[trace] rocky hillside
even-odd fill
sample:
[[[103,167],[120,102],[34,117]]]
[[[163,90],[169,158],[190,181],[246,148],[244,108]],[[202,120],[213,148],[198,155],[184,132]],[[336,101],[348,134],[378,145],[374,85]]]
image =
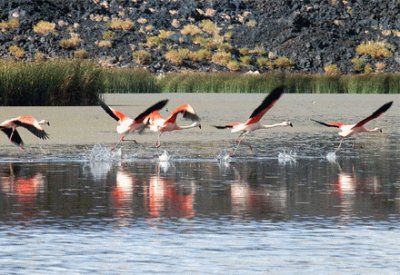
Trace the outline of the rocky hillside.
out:
[[[388,72],[400,71],[400,0],[327,0],[323,1],[309,0],[223,0],[219,1],[171,0],[160,1],[122,0],[89,0],[85,1],[77,0],[8,0],[0,2],[0,57],[26,60],[64,57],[87,58],[94,59],[106,66],[139,67],[158,73],[193,70],[198,71],[284,71],[344,73],[383,71]]]

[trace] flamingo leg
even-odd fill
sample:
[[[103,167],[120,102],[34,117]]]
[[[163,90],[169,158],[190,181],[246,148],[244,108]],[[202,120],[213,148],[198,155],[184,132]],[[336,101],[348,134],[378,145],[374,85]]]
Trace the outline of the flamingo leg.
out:
[[[10,143],[12,140],[13,135],[15,130],[15,128],[12,128],[12,132],[9,138]]]
[[[161,133],[158,129],[157,134],[156,148],[159,148],[161,146],[160,139],[160,137]]]
[[[238,148],[242,141],[245,137],[247,133],[248,132],[242,132],[238,137],[236,140],[237,145],[233,152],[232,152],[231,156],[235,154]],[[250,147],[251,149],[251,146]]]
[[[341,138],[339,145],[335,151],[335,153],[339,150],[344,139],[345,138]]]
[[[122,135],[120,139],[114,147],[113,146],[111,150],[114,150],[121,142],[125,140],[124,137],[125,139],[125,135]]]

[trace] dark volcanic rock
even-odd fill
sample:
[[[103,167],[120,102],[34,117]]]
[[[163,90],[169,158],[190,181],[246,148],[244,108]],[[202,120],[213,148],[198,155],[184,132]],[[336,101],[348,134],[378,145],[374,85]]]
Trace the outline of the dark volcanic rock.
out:
[[[108,59],[113,65],[139,67],[132,59],[132,50],[144,49],[151,53],[151,63],[144,67],[154,72],[189,70],[211,71],[220,70],[229,70],[225,67],[217,65],[210,61],[200,61],[196,62],[185,60],[181,66],[172,65],[164,57],[166,52],[171,49],[187,48],[192,51],[200,49],[199,45],[192,43],[192,36],[180,34],[182,27],[188,24],[199,25],[204,19],[210,19],[219,26],[221,35],[232,31],[232,38],[227,42],[234,48],[229,50],[235,58],[240,58],[239,50],[245,48],[265,47],[266,52],[262,57],[268,57],[268,53],[289,57],[294,63],[292,70],[310,72],[322,72],[326,64],[336,64],[345,72],[352,72],[351,59],[357,56],[355,49],[360,43],[367,41],[384,41],[394,45],[395,49],[393,57],[377,60],[364,57],[373,67],[376,62],[384,62],[386,71],[400,71],[399,51],[400,43],[400,1],[360,0],[343,1],[291,0],[284,1],[276,0],[263,1],[259,0],[186,1],[128,0],[93,0],[89,1],[73,0],[68,1],[60,0],[10,0],[0,2],[0,22],[17,17],[21,23],[18,29],[0,31],[0,57],[10,57],[9,49],[10,45],[17,45],[25,50],[25,59],[32,59],[38,51],[53,57],[71,57],[75,49],[86,49],[92,59]],[[56,32],[48,35],[39,35],[33,31],[33,26],[40,20],[48,21],[56,24]],[[109,25],[111,18],[131,19],[134,24],[133,30],[111,30]],[[150,48],[146,46],[147,38],[159,35],[159,30],[169,30],[175,32],[158,46]],[[74,49],[63,49],[60,45],[60,40],[70,38],[70,33],[77,33],[82,40]],[[112,48],[99,47],[98,42],[103,40],[105,31],[113,31]],[[265,71],[265,68],[259,68],[256,61],[258,56],[251,56],[252,63],[245,70]],[[213,54],[218,49],[212,49]]]

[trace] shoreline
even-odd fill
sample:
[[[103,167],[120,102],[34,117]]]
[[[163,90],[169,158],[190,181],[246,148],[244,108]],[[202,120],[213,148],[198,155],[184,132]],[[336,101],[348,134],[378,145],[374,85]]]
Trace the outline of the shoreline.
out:
[[[369,115],[386,102],[393,100],[394,104],[383,116],[369,123],[369,127],[383,127],[386,134],[400,134],[400,128],[394,125],[400,120],[399,95],[392,95],[324,94],[284,94],[271,110],[262,119],[262,123],[276,123],[285,120],[291,120],[294,126],[293,128],[279,128],[255,131],[254,136],[260,138],[265,137],[272,133],[284,133],[288,135],[318,133],[332,133],[332,136],[337,135],[337,131],[330,128],[324,128],[312,122],[310,118],[326,121],[342,120],[349,123],[358,121]],[[201,119],[202,129],[194,129],[162,134],[162,142],[189,142],[193,141],[206,142],[233,141],[238,134],[231,134],[229,130],[218,130],[210,126],[235,122],[244,122],[267,94],[104,94],[104,100],[107,104],[131,117],[135,117],[153,103],[163,99],[169,99],[167,106],[160,112],[163,117],[180,105],[187,103],[191,104]],[[25,129],[18,130],[27,147],[39,144],[43,146],[47,144],[56,145],[69,145],[108,144],[116,143],[119,139],[116,129],[117,123],[99,106],[49,107],[36,106],[34,107],[3,107],[0,116],[1,121],[21,115],[31,115],[38,119],[45,119],[50,121],[50,126],[45,129],[50,135],[50,140],[39,140]],[[128,139],[135,139],[140,143],[150,145],[156,142],[156,134],[147,131],[142,135],[135,134],[128,135]],[[0,147],[12,146],[4,135],[0,142]],[[191,124],[182,120],[181,124]]]

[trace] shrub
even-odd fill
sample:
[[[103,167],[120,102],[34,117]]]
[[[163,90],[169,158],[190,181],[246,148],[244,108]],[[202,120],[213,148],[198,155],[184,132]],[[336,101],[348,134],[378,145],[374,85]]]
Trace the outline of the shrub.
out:
[[[9,47],[9,51],[11,55],[15,57],[20,59],[24,57],[25,55],[25,51],[21,48],[16,45],[13,45]]]
[[[133,28],[134,27],[134,23],[129,19],[124,19],[126,20],[115,18],[113,18],[110,23],[110,25],[109,25],[111,29],[122,30],[129,30]]]
[[[144,65],[149,63],[151,59],[151,54],[148,52],[144,50],[133,51],[133,58],[137,64],[139,64]]]
[[[226,66],[227,66],[227,68],[231,71],[236,71],[240,70],[240,64],[239,62],[235,60],[232,60],[228,62]]]
[[[181,31],[181,32],[183,35],[187,35],[194,36],[202,32],[201,29],[196,26],[192,24],[188,24],[186,25],[185,25]]]
[[[81,49],[74,51],[74,58],[81,59],[85,59],[89,57],[89,53],[84,49]]]
[[[374,42],[372,41],[368,41],[357,46],[356,48],[356,52],[360,55],[367,55],[372,57],[373,58],[385,58],[393,56],[394,46],[388,43],[379,41]]]
[[[46,60],[47,60],[47,56],[43,53],[39,51],[35,53],[34,56],[34,60],[38,62],[42,62]]]
[[[158,37],[162,40],[167,39],[172,35],[176,33],[175,32],[166,30],[160,30],[159,33]]]
[[[225,66],[232,60],[231,55],[231,53],[227,53],[227,52],[220,51],[213,54],[212,58],[212,62],[219,65]]]
[[[219,33],[219,29],[215,23],[208,19],[207,19],[200,21],[200,26],[203,31],[210,34],[214,35]]]
[[[247,56],[243,56],[239,58],[240,61],[244,67],[246,67],[250,66],[251,60],[251,56],[245,55]]]
[[[249,53],[253,54],[262,55],[266,54],[266,51],[264,47],[259,45],[260,46],[256,46],[253,50],[252,49]]]
[[[267,58],[263,57],[259,57],[258,59],[257,57],[257,63],[260,68],[268,68],[272,69],[273,68],[273,64],[272,61],[271,61]]]
[[[373,72],[373,68],[371,64],[366,64],[364,68],[364,72],[365,74],[369,74]]]
[[[18,19],[14,18],[11,19],[7,21],[0,22],[0,30],[2,31],[6,31],[19,28],[20,24]]]
[[[287,57],[277,57],[273,62],[274,67],[282,69],[285,69],[290,67],[293,66],[293,61]]]
[[[326,75],[330,76],[334,76],[342,74],[341,73],[341,72],[339,68],[336,64],[329,64],[325,66],[324,65],[324,70]]]
[[[184,62],[182,61],[189,58],[190,51],[187,49],[180,49],[178,50],[172,50],[168,51],[165,55],[165,58],[171,63],[176,65],[180,65]]]
[[[99,40],[101,41],[97,41],[96,43],[99,47],[110,48],[112,47],[112,41],[106,40]]]
[[[114,32],[110,30],[103,32],[103,35],[102,36],[103,40],[111,40],[115,39],[115,32]]]
[[[194,52],[190,52],[189,56],[190,60],[194,61],[198,61],[211,60],[212,56],[212,54],[209,50],[205,49],[200,49]]]
[[[356,57],[351,60],[351,61],[353,65],[353,69],[357,72],[359,72],[363,71],[365,65],[365,61],[361,58]]]
[[[377,62],[375,65],[376,72],[383,72],[386,66],[385,63],[381,62]]]
[[[80,34],[75,33],[71,33],[70,36],[72,37],[68,39],[64,39],[60,40],[60,46],[65,49],[74,49],[79,45],[82,40],[79,35]]]
[[[248,55],[250,53],[250,49],[248,48],[243,48],[239,49],[239,51],[241,55]]]
[[[160,46],[161,42],[161,38],[157,36],[150,36],[152,37],[148,37],[146,42],[146,46],[150,48],[152,48]]]
[[[46,21],[40,20],[33,28],[34,32],[35,32],[42,35],[46,35],[50,33],[54,33],[55,31],[55,26],[57,26],[53,23],[51,23]]]

